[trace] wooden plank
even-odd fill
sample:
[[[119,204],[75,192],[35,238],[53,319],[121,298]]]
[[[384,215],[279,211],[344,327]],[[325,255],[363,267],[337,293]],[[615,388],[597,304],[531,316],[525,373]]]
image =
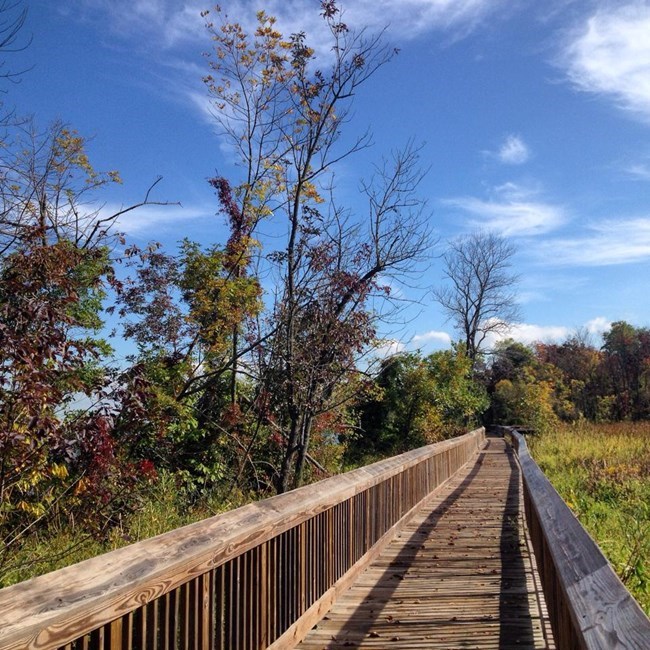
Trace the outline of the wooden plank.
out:
[[[411,519],[355,581],[352,587],[338,598],[331,610],[306,636],[299,648],[306,650],[326,648],[553,648],[547,613],[542,600],[520,505],[523,497],[517,466],[501,439],[491,439],[475,466],[466,467],[416,509]]]

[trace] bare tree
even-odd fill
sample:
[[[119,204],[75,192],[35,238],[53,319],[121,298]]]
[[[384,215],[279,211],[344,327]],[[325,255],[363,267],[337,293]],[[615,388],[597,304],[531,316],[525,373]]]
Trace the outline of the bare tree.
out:
[[[516,321],[520,314],[515,291],[519,276],[511,271],[512,258],[516,251],[513,245],[504,238],[493,233],[479,231],[450,242],[450,247],[443,257],[445,263],[444,276],[449,282],[433,291],[435,298],[441,305],[454,325],[464,336],[467,354],[474,363],[488,334],[505,332],[511,322]]]
[[[36,233],[44,245],[65,240],[81,250],[105,246],[111,238],[117,237],[116,223],[120,216],[146,205],[171,205],[166,201],[155,201],[150,198],[152,191],[161,179],[154,180],[141,201],[109,213],[95,203],[96,192],[109,185],[121,182],[117,171],[98,172],[91,165],[86,152],[87,140],[61,121],[56,121],[44,130],[38,130],[33,119],[29,118],[20,123],[8,125],[0,149],[0,257],[8,254]]]

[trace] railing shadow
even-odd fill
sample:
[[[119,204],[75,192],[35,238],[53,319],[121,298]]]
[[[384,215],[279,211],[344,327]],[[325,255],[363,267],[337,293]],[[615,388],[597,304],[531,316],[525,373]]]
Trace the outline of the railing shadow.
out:
[[[386,608],[406,573],[414,565],[417,550],[421,547],[423,537],[428,536],[450,509],[476,480],[488,453],[493,453],[490,436],[485,447],[479,452],[475,465],[459,486],[437,505],[409,538],[404,541],[400,551],[365,597],[360,605],[340,628],[332,640],[324,643],[323,649],[344,646],[355,647],[367,638],[373,627],[384,615]],[[533,636],[533,628],[530,616],[524,558],[520,544],[525,543],[519,536],[518,518],[520,503],[519,478],[519,467],[510,450],[506,449],[511,472],[507,490],[506,505],[501,524],[499,548],[502,567],[502,574],[499,596],[499,647],[510,646],[519,639],[524,643]],[[396,626],[396,635],[407,635],[406,626]],[[476,621],[484,620],[482,612],[476,612]],[[475,643],[468,631],[468,643]],[[477,528],[477,537],[481,537],[480,528]]]
[[[511,471],[507,489],[506,506],[503,513],[500,543],[501,571],[501,584],[499,600],[499,647],[511,647],[532,638],[534,632],[528,593],[526,567],[524,555],[528,551],[523,526],[520,526],[520,518],[523,512],[520,489],[520,469],[511,447],[507,446],[505,450]],[[539,597],[536,606],[541,621],[541,612],[539,608]]]

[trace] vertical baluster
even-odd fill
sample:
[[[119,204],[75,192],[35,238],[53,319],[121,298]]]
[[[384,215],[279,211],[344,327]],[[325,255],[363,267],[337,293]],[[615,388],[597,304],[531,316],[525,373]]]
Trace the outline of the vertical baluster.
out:
[[[256,549],[252,549],[246,553],[246,581],[245,585],[246,603],[244,616],[247,621],[246,630],[246,648],[254,648],[254,628],[256,624],[254,602],[258,586],[255,579],[256,565],[255,559],[256,553]]]
[[[224,631],[225,623],[225,566],[220,564],[215,570],[215,575],[213,589],[214,613],[214,644],[215,650],[226,650]]]
[[[262,648],[262,638],[263,634],[262,619],[262,594],[265,590],[264,577],[265,566],[264,549],[264,544],[255,548],[254,565],[254,585],[253,589],[254,593],[254,610],[253,615],[255,623],[254,638],[254,649]]]
[[[201,619],[200,623],[201,635],[201,650],[212,650],[213,646],[213,637],[212,633],[213,627],[213,610],[212,587],[213,572],[211,571],[200,576],[200,588],[199,588]]]
[[[191,595],[189,583],[185,583],[180,587],[179,594],[180,598],[179,603],[180,631],[180,648],[183,650],[190,648],[191,634],[191,623],[190,619],[191,603]]]
[[[327,543],[327,567],[328,571],[327,588],[328,589],[334,584],[335,578],[335,560],[334,527],[334,513],[333,508],[329,508],[326,513],[328,534]]]
[[[231,571],[229,588],[230,626],[230,632],[231,636],[229,648],[233,650],[242,650],[240,631],[241,611],[240,607],[241,567],[241,558],[237,557],[230,561]]]
[[[159,601],[156,599],[147,605],[146,622],[146,635],[145,648],[149,649],[153,649],[157,648],[157,636],[159,613]]]
[[[298,527],[297,533],[298,535],[298,546],[299,550],[298,563],[298,571],[299,577],[298,582],[299,586],[298,609],[298,616],[301,616],[306,611],[308,599],[307,590],[307,522],[302,522]]]
[[[291,605],[289,618],[285,629],[289,627],[297,618],[299,590],[298,559],[297,526],[289,530],[290,548],[290,573],[291,577],[290,588],[290,599]]]
[[[133,634],[132,641],[134,648],[145,648],[146,640],[146,605],[144,605],[134,611],[133,622],[132,621]]]
[[[122,629],[123,631],[123,618],[119,618],[111,623],[109,628],[108,635],[108,646],[109,650],[123,650]]]
[[[270,574],[272,578],[269,588],[269,636],[268,641],[270,645],[277,637],[277,625],[279,613],[279,603],[278,592],[280,587],[279,576],[279,560],[278,556],[279,550],[279,539],[277,537],[272,540],[271,551],[269,558],[272,563]]]
[[[285,545],[283,535],[279,535],[275,540],[275,587],[274,596],[275,604],[274,631],[273,640],[277,639],[280,635],[284,620],[285,613],[286,583],[284,552]]]
[[[178,590],[176,589],[164,595],[163,604],[163,611],[164,623],[161,627],[162,641],[162,646],[163,650],[177,650],[178,646]]]

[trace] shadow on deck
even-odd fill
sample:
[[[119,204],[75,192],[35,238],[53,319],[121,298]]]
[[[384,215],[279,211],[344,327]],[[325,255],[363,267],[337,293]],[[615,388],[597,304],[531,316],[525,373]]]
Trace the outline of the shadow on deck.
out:
[[[476,459],[427,499],[413,518],[307,636],[299,647],[305,650],[346,648],[554,648],[546,610],[524,521],[520,470],[511,450],[502,438],[490,437]]]

